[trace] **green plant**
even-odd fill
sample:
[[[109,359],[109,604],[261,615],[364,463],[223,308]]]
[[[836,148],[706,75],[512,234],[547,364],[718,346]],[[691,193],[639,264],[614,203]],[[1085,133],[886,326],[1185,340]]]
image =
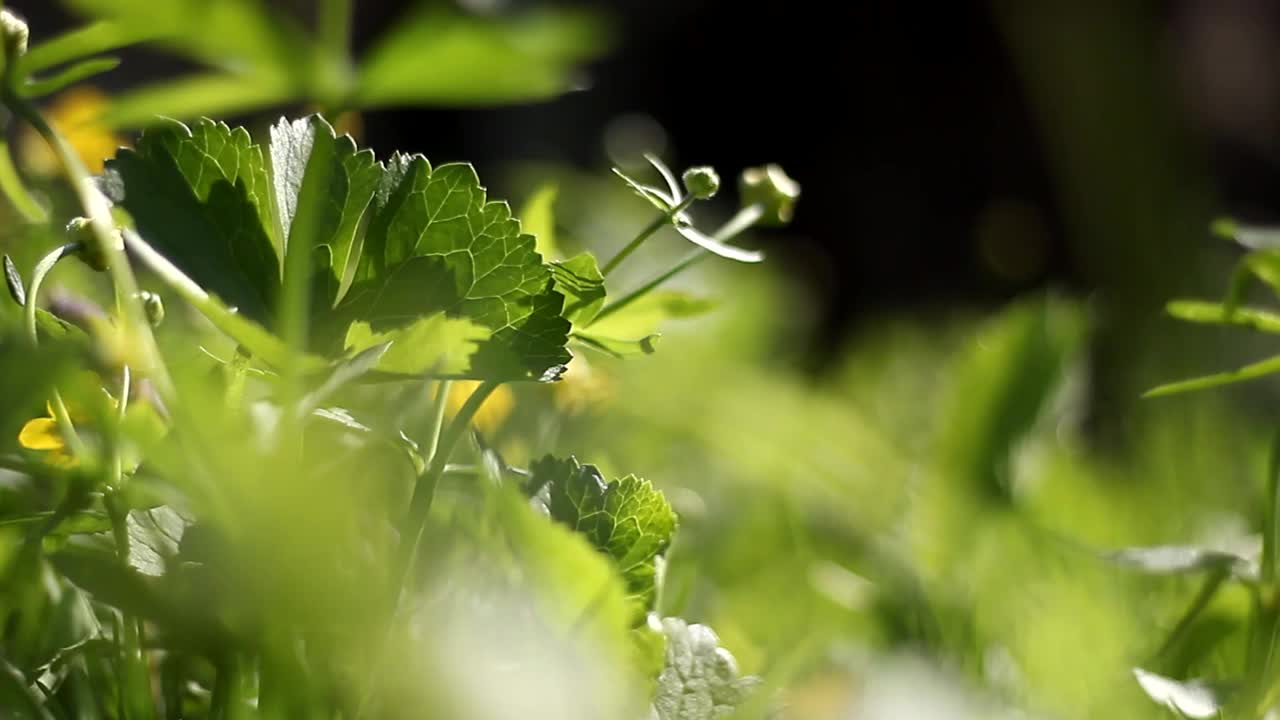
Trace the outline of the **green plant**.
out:
[[[322,2],[320,30],[313,41],[248,0],[219,3],[71,3],[105,20],[27,51],[27,29],[15,15],[0,10],[6,55],[0,102],[52,148],[76,218],[40,201],[0,152],[0,185],[33,230],[67,224],[58,243],[25,274],[6,254],[4,278],[21,317],[0,335],[0,391],[6,399],[4,436],[21,445],[0,456],[6,479],[0,515],[1,706],[19,717],[644,717],[693,720],[769,709],[708,628],[661,615],[665,556],[676,532],[677,514],[651,483],[631,475],[608,482],[595,467],[548,454],[524,469],[509,465],[473,424],[488,400],[512,383],[553,383],[574,372],[574,351],[616,357],[654,352],[653,321],[695,310],[657,289],[710,255],[754,263],[762,255],[731,243],[754,225],[785,223],[800,189],[776,167],[744,173],[741,211],[712,234],[696,229],[688,210],[715,193],[718,177],[707,167],[686,174],[687,194],[664,163],[650,158],[666,189],[623,178],[660,213],[601,269],[590,252],[563,259],[486,192],[469,164],[432,165],[422,156],[373,157],[318,114],[274,124],[267,142],[212,120],[158,122],[95,177],[32,100],[114,66],[96,54],[141,39],[167,41],[199,60],[230,68],[115,100],[107,120],[132,124],[159,111],[183,117],[306,99],[336,113],[386,102],[524,99],[562,90],[568,69],[597,46],[580,19],[540,15],[515,28],[435,12],[389,39],[357,70],[345,56],[350,3]],[[606,278],[647,239],[669,226],[697,247],[616,300]],[[47,277],[62,267],[111,300],[78,325],[41,305]],[[468,80],[408,78],[408,65],[472,63],[484,71]],[[531,207],[549,236],[550,199]],[[452,411],[448,400],[459,386],[471,390]]]

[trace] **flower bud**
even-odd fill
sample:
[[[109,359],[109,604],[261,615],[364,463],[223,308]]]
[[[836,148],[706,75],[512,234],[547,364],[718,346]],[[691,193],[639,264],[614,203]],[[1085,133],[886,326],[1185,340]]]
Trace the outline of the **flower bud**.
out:
[[[697,166],[686,169],[683,174],[682,179],[686,191],[692,196],[698,199],[708,199],[712,197],[718,192],[720,185],[720,178],[715,169],[709,166]]]
[[[795,204],[800,194],[800,185],[789,177],[778,164],[770,164],[762,167],[745,169],[742,173],[739,180],[741,200],[744,207],[759,205],[763,207],[764,213],[758,222],[762,225],[784,226],[790,222],[794,213]]]
[[[0,11],[0,38],[3,42],[6,63],[12,64],[16,62],[19,57],[26,54],[29,40],[29,30],[25,21],[6,9]]]
[[[153,328],[158,327],[163,322],[165,315],[165,310],[161,297],[155,293],[147,291],[140,291],[136,294],[142,305],[148,322]]]
[[[67,226],[67,232],[72,238],[80,243],[81,249],[78,255],[84,262],[96,271],[103,272],[108,269],[108,248],[103,247],[97,234],[88,218],[78,217],[71,220]],[[124,246],[123,237],[118,228],[112,228],[111,241],[114,250],[122,250]]]

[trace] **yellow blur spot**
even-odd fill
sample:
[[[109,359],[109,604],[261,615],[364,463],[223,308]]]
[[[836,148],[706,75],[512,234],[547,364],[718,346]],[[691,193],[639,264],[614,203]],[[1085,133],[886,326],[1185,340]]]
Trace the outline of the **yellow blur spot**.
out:
[[[569,415],[578,415],[593,408],[601,409],[611,401],[614,391],[612,379],[601,369],[588,363],[585,357],[580,355],[575,358],[562,379],[552,386],[553,401],[558,410]]]
[[[473,425],[483,433],[489,434],[499,429],[512,412],[515,402],[514,394],[507,385],[499,385],[480,406],[473,419]],[[451,416],[456,415],[471,395],[480,385],[480,381],[456,381],[451,384],[449,395],[446,399],[446,411]]]
[[[125,140],[98,121],[108,104],[108,96],[94,87],[85,85],[69,89],[58,95],[55,101],[45,111],[51,125],[70,145],[90,172],[96,174],[102,172],[105,160],[113,156],[118,148],[125,144]],[[29,170],[42,175],[53,175],[59,171],[56,157],[41,137],[28,127],[21,137],[22,156]]]

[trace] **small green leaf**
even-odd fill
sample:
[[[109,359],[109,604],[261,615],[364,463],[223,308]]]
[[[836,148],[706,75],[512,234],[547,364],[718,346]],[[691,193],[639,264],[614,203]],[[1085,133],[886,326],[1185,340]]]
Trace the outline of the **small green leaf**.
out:
[[[1187,300],[1169,302],[1165,309],[1171,316],[1184,321],[1207,324],[1230,325],[1248,327],[1262,332],[1280,333],[1280,314],[1259,308],[1245,307],[1229,308],[1223,304],[1211,302]]]
[[[646,355],[654,353],[661,335],[653,334],[634,340],[625,340],[600,336],[593,333],[582,332],[573,334],[573,339],[590,348],[617,358],[640,355]]]
[[[535,492],[546,486],[548,490],[548,509],[552,518],[585,535],[597,549],[612,558],[624,577],[635,611],[635,618],[638,623],[654,605],[658,587],[658,557],[668,548],[677,523],[676,515],[662,494],[647,481],[631,475],[607,484],[595,466],[579,464],[575,458],[558,459],[548,455],[532,465],[530,487]]]
[[[395,30],[376,43],[360,69],[356,104],[366,107],[406,104],[489,104],[543,99],[561,94],[574,86],[575,65],[597,55],[603,50],[602,28],[594,16],[582,13],[556,12],[531,13],[508,19],[489,19],[445,11],[432,7],[396,26]]]
[[[1161,385],[1146,391],[1142,397],[1158,397],[1218,387],[1251,380],[1280,372],[1280,356],[1276,356],[1233,370]]]
[[[6,284],[12,299],[20,306],[24,306],[26,301],[26,289],[21,275],[9,254],[3,254],[3,266]]]
[[[603,306],[606,296],[604,278],[599,269],[595,257],[588,252],[583,252],[567,260],[551,263],[551,271],[555,290],[565,297],[563,316],[576,326],[587,326]]]
[[[711,629],[703,625],[689,624],[678,618],[665,618],[662,623],[667,642],[664,668],[659,676],[657,690],[653,704],[658,720],[713,720],[729,716],[762,683],[758,677],[740,677],[734,657],[719,645],[719,639]]]
[[[1200,719],[1219,716],[1225,705],[1222,690],[1201,680],[1176,681],[1139,668],[1134,668],[1133,673],[1142,690],[1155,702],[1184,717]]]

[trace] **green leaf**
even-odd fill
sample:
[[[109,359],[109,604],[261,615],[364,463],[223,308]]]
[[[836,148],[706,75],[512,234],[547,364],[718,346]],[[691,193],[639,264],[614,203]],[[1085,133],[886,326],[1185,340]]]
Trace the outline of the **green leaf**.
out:
[[[583,252],[570,259],[551,263],[551,270],[555,290],[565,297],[563,316],[576,326],[587,326],[603,306],[606,296],[604,278],[599,269],[595,257],[588,252]]]
[[[243,76],[214,73],[187,76],[171,81],[158,83],[122,93],[114,97],[101,119],[104,124],[117,128],[145,128],[166,124],[168,119],[191,120],[206,116],[224,116],[242,114],[262,108],[285,103],[295,97],[295,90],[285,80],[271,76]]]
[[[391,159],[377,194],[354,283],[332,316],[343,333],[350,322],[366,321],[375,332],[404,325],[421,316],[441,311],[453,317],[463,317],[489,329],[492,335],[473,356],[469,376],[493,379],[539,378],[553,373],[571,358],[565,349],[570,323],[561,316],[565,298],[553,289],[552,273],[534,249],[535,239],[524,232],[504,202],[488,201],[471,165],[449,164],[434,168],[423,157],[396,156]]]
[[[25,78],[58,65],[130,45],[154,37],[154,31],[146,24],[128,25],[116,22],[100,21],[68,32],[33,46],[19,59],[18,68],[19,76]]]
[[[119,66],[120,62],[118,58],[111,57],[86,60],[75,64],[47,78],[30,81],[20,88],[20,92],[24,97],[33,98],[39,97],[57,92],[65,88],[94,76],[114,69]]]
[[[639,355],[647,355],[655,352],[657,343],[662,335],[654,334],[633,340],[628,340],[605,337],[591,333],[581,332],[572,334],[573,339],[590,348],[617,358]]]
[[[385,167],[317,116],[275,125],[267,154],[243,132],[204,120],[191,130],[176,122],[144,135],[136,151],[123,151],[110,163],[105,188],[135,218],[140,234],[197,283],[237,309],[235,313],[202,307],[216,324],[273,365],[291,359],[286,347],[262,328],[276,326],[282,261],[298,243],[295,216],[310,221],[306,251],[313,252],[311,349],[331,357],[393,338],[387,334],[407,328],[385,360],[389,366],[412,367],[415,375],[447,355],[446,365],[458,376],[507,380],[555,377],[571,357],[565,348],[570,324],[562,315],[565,298],[555,290],[552,274],[504,202],[489,201],[470,165],[454,164],[433,168],[423,157],[394,156]],[[586,312],[593,306],[590,283],[582,290]],[[470,342],[476,345],[466,364],[459,360]],[[412,327],[417,321],[443,314],[442,319]],[[431,330],[445,334],[429,339]],[[409,344],[429,343],[418,350]]]
[[[356,104],[365,107],[405,104],[489,104],[543,99],[560,94],[574,87],[574,69],[577,64],[599,54],[603,49],[601,24],[590,14],[561,12],[530,13],[511,19],[491,19],[469,16],[432,7],[398,25],[371,50],[360,71]]]
[[[1279,355],[1233,370],[1160,385],[1144,393],[1143,397],[1158,397],[1218,387],[1251,380],[1275,373],[1280,372],[1280,355]]]
[[[130,212],[140,234],[191,278],[253,321],[266,325],[279,292],[279,244],[268,230],[271,225],[268,172],[263,154],[244,129],[234,129],[204,119],[191,128],[173,121],[156,131],[145,133],[134,150],[122,149],[107,166],[108,175],[104,184],[110,198]]]
[[[1186,718],[1210,718],[1219,716],[1224,707],[1223,693],[1221,689],[1201,680],[1176,681],[1139,668],[1134,668],[1133,673],[1142,690],[1155,702]]]
[[[647,481],[631,475],[607,484],[595,466],[579,464],[575,458],[558,459],[548,455],[532,465],[530,487],[536,490],[547,487],[548,511],[552,518],[585,535],[596,548],[613,559],[626,582],[635,611],[635,618],[638,623],[654,605],[657,597],[659,556],[668,548],[677,523],[676,516],[664,496]]]
[[[1280,333],[1280,314],[1259,308],[1247,307],[1228,308],[1225,304],[1211,302],[1186,300],[1168,302],[1166,309],[1169,315],[1184,321],[1207,324],[1228,325],[1247,327],[1263,332]]]
[[[352,351],[362,350],[382,343],[390,343],[390,347],[381,357],[375,368],[380,371],[408,375],[455,375],[465,373],[469,366],[469,360],[480,343],[489,336],[488,330],[465,319],[448,318],[442,312],[420,318],[407,326],[379,333],[372,330],[368,322],[356,321],[349,327],[345,342],[346,349]]]
[[[130,511],[125,519],[129,544],[128,561],[130,566],[143,575],[158,577],[164,575],[168,558],[176,557],[185,529],[191,522],[168,506],[158,506],[151,509]]]
[[[525,202],[521,207],[519,213],[524,230],[535,237],[535,248],[545,261],[555,261],[561,259],[562,255],[556,240],[554,207],[558,194],[558,186],[550,183],[537,189]]]
[[[690,625],[678,618],[665,618],[662,623],[667,640],[665,665],[659,677],[657,691],[653,704],[658,720],[712,720],[728,716],[744,702],[761,682],[757,677],[740,677],[733,655],[719,646],[719,639],[709,627],[697,624]]]

